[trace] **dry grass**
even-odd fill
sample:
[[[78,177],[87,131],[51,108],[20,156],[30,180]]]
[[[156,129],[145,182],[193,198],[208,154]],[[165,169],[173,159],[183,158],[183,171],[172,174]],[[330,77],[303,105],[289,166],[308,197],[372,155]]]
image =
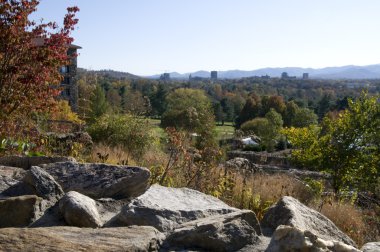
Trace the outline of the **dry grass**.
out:
[[[131,159],[130,155],[124,150],[122,148],[118,147],[111,147],[107,145],[101,144],[97,144],[95,145],[94,145],[92,150],[88,157],[87,156],[85,160],[88,162],[101,163],[116,164],[120,164],[137,165],[135,161]]]
[[[370,223],[365,221],[365,215],[372,213],[367,213],[351,203],[346,201],[339,201],[335,199],[330,199],[325,201],[321,208],[315,204],[312,205],[313,208],[322,210],[320,212],[332,221],[342,231],[352,238],[357,244],[360,247],[366,243],[369,242],[380,239],[379,232],[378,228],[376,227],[376,223]]]

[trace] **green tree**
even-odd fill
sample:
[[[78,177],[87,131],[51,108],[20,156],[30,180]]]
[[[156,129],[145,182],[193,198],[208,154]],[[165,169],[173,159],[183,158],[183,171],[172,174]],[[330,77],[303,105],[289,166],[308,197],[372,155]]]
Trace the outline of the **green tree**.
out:
[[[253,133],[261,138],[261,144],[269,151],[273,151],[283,125],[283,121],[281,115],[272,108],[265,116],[265,118],[256,118],[252,120],[245,122],[241,127],[242,131],[248,133]]]
[[[284,119],[284,126],[289,127],[292,125],[292,122],[296,114],[296,113],[299,109],[299,107],[295,101],[290,101],[288,102],[287,102],[285,111],[284,112],[283,121]]]
[[[161,125],[164,127],[174,127],[178,129],[182,129],[192,133],[196,133],[201,134],[214,129],[215,125],[212,106],[210,100],[202,90],[179,88],[170,93],[166,98],[167,108],[162,116]]]
[[[292,153],[293,160],[302,165],[321,170],[326,171],[332,174],[334,190],[338,191],[343,189],[350,188],[375,191],[379,181],[380,169],[380,96],[370,97],[366,93],[355,101],[349,100],[347,109],[340,114],[337,118],[333,119],[325,117],[322,124],[322,128],[313,127],[294,129],[294,128],[283,130],[295,148]]]
[[[307,127],[307,126],[315,124],[315,125],[318,124],[318,117],[313,111],[313,110],[306,108],[298,108],[300,109],[296,110],[293,118],[291,122],[291,125],[295,127]]]
[[[109,105],[106,99],[105,93],[103,89],[103,88],[98,85],[95,89],[90,99],[90,112],[89,121],[90,123],[94,123],[95,121],[109,110]]]

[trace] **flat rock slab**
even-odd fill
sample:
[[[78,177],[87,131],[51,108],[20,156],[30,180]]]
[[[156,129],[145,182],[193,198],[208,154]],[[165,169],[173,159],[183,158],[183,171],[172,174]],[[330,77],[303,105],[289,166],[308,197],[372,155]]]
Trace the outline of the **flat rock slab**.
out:
[[[335,226],[333,222],[320,213],[304,205],[297,200],[289,196],[285,196],[267,211],[261,222],[261,228],[267,232],[272,233],[281,225],[285,225],[297,228],[301,230],[306,230],[325,240],[336,240],[356,247],[355,242]]]
[[[170,234],[166,239],[165,246],[169,249],[175,248],[180,250],[199,249],[210,251],[236,251],[247,246],[261,243],[260,237],[261,231],[258,220],[253,212],[248,210],[240,210],[228,214],[208,217],[201,219],[185,223],[181,225]]]
[[[149,186],[148,181],[150,176],[150,172],[148,169],[141,167],[135,167],[111,165],[94,163],[86,163],[62,162],[43,165],[41,167],[47,171],[62,187],[65,192],[72,191],[78,192],[94,199],[107,198],[121,199],[137,197],[145,192]]]
[[[42,199],[34,195],[28,195],[24,196],[13,197],[9,198],[0,200],[0,228],[9,227],[23,227],[27,226],[32,223],[40,212],[40,204]]]
[[[157,251],[161,242],[165,236],[152,227],[130,227],[114,228],[98,229],[67,227],[49,227],[47,228],[10,228],[0,229],[0,251],[47,251],[66,252],[89,251]]]
[[[26,170],[30,169],[33,166],[38,166],[42,164],[46,164],[58,162],[68,162],[66,161],[76,162],[75,158],[69,157],[53,157],[41,156],[37,157],[17,156],[6,156],[4,157],[0,157],[0,165],[5,166],[17,167]]]
[[[123,208],[121,212],[107,223],[106,226],[125,226],[131,225],[152,226],[161,231],[167,232],[175,228],[182,223],[210,216],[224,214],[239,210],[229,206],[223,202],[216,198],[188,188],[170,188],[157,185],[153,185],[142,195],[134,200]]]

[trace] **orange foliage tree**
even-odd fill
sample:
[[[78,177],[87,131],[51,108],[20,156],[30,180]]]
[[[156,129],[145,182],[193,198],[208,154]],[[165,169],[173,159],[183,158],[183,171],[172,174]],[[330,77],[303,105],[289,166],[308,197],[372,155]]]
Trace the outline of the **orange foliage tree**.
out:
[[[70,35],[78,21],[75,17],[75,13],[80,10],[76,7],[67,8],[67,13],[64,19],[62,27],[58,27],[57,23],[51,22],[38,24],[28,18],[36,9],[39,4],[39,0],[0,0],[0,133],[5,131],[8,126],[17,124],[15,120],[22,121],[29,117],[32,113],[47,111],[53,108],[55,103],[54,98],[59,94],[59,90],[56,85],[59,84],[62,78],[59,71],[60,66],[66,65],[69,59],[67,53],[68,46],[74,40]]]

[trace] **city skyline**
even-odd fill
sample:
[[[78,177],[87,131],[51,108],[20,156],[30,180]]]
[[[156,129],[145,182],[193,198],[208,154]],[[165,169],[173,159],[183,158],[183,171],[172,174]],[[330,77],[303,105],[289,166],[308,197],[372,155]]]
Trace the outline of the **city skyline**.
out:
[[[361,2],[350,0],[308,2],[299,0],[281,1],[270,0],[266,2],[242,0],[234,1],[220,0],[199,1],[148,0],[136,1],[98,1],[70,0],[55,2],[42,0],[37,12],[32,17],[38,21],[41,17],[48,21],[53,20],[61,23],[66,7],[76,5],[82,10],[78,13],[79,23],[78,28],[73,34],[76,43],[82,47],[78,61],[79,67],[90,69],[111,69],[145,76],[166,72],[186,73],[201,70],[212,71],[238,70],[252,70],[269,67],[306,67],[318,68],[348,65],[368,65],[380,63],[380,51],[378,47],[380,35],[375,32],[380,23],[377,12],[380,7],[380,1],[368,0]]]

